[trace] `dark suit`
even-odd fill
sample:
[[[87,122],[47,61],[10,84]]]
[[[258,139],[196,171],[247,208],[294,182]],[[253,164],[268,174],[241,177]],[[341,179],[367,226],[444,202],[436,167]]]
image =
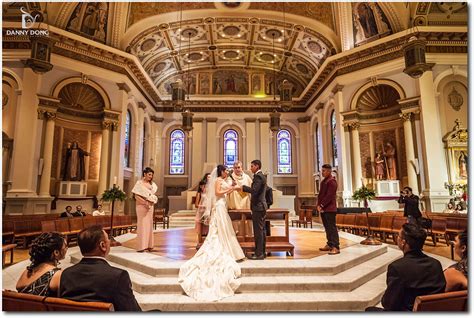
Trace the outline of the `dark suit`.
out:
[[[86,213],[82,211],[77,211],[77,209],[74,213],[73,211],[73,216],[75,217],[79,217],[86,216]]]
[[[417,221],[418,224],[422,215],[419,209],[419,197],[415,195],[410,195],[412,196],[400,196],[398,202],[404,204],[404,216],[407,217],[411,217]]]
[[[70,267],[65,269],[61,275],[59,293],[59,297],[77,301],[87,302],[96,301],[113,303],[115,311],[142,311],[133,295],[130,277],[127,271],[111,266],[104,259],[96,258],[83,258],[79,263]]]
[[[266,211],[268,207],[266,201],[265,195],[266,191],[266,178],[260,170],[254,176],[253,181],[251,187],[245,186],[245,184],[242,188],[243,191],[251,194],[251,202],[252,218],[254,235],[255,245],[255,255],[258,257],[265,256],[266,235],[265,226]]]
[[[74,216],[73,212],[69,212],[65,211],[63,212],[62,212],[60,216],[61,218],[66,217],[72,217],[70,218],[74,217]]]
[[[332,248],[334,247],[339,249],[339,238],[337,229],[336,224],[336,212],[337,214],[336,199],[337,183],[335,179],[331,175],[321,182],[317,205],[322,208],[320,209],[324,213],[320,213],[323,224],[325,229],[327,241],[327,245]]]
[[[422,250],[417,251],[410,251],[405,254],[404,257],[393,262],[388,266],[387,277],[387,288],[382,298],[382,304],[385,311],[412,311],[416,296],[434,294],[444,292],[446,283],[441,264],[439,261],[422,253]]]

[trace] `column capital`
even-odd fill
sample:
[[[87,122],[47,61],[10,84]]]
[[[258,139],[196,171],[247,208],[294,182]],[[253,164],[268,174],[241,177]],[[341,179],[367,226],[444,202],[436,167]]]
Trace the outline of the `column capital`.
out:
[[[120,112],[108,110],[105,110],[103,114],[102,127],[104,129],[108,129],[112,128],[113,131],[117,131],[119,124]]]
[[[57,113],[54,109],[54,111],[42,108],[38,108],[37,111],[38,115],[38,119],[51,120],[55,120],[57,117]]]
[[[310,121],[311,119],[311,117],[309,116],[303,116],[305,117],[301,117],[297,118],[297,121],[300,123],[305,123]]]
[[[358,122],[351,122],[353,123],[349,123],[348,125],[351,129],[352,130],[358,130],[360,127],[360,123]]]
[[[150,118],[150,120],[157,123],[165,121],[164,120],[164,118],[153,115],[151,115]]]
[[[337,84],[336,84],[332,90],[331,92],[334,94],[339,93],[337,92],[342,92],[342,90],[344,87],[343,85]]]
[[[404,123],[406,121],[411,121],[412,117],[413,117],[413,113],[412,112],[408,112],[406,113],[402,113],[398,115],[403,119]]]
[[[117,83],[118,89],[121,90],[125,91],[126,93],[130,93],[131,91],[131,90],[127,84],[125,83]]]
[[[37,95],[39,102],[37,107],[38,119],[52,120],[56,119],[57,110],[60,104],[60,100],[56,98],[48,96]]]

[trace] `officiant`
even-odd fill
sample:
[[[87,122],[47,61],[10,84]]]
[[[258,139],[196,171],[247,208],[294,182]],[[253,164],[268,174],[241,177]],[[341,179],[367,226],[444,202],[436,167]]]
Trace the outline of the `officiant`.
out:
[[[233,191],[227,195],[227,204],[229,210],[236,209],[250,209],[250,194],[242,191]],[[227,181],[229,184],[234,183],[241,187],[245,185],[250,187],[252,183],[252,180],[250,176],[243,172],[242,163],[241,161],[236,161],[233,166],[233,170],[229,177]]]

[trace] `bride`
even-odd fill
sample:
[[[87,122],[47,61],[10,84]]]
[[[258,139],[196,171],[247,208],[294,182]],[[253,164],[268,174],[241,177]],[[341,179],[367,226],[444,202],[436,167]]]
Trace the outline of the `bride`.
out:
[[[239,278],[241,274],[240,266],[235,261],[244,259],[245,256],[237,240],[226,206],[226,194],[236,190],[241,190],[236,186],[229,186],[225,180],[228,175],[227,167],[219,165],[212,171],[210,179],[206,186],[206,191],[207,195],[205,204],[206,209],[202,218],[210,218],[209,231],[207,236],[203,244],[195,255],[180,268],[178,281],[187,295],[199,301],[215,301],[230,296],[234,295],[234,291],[240,286]]]

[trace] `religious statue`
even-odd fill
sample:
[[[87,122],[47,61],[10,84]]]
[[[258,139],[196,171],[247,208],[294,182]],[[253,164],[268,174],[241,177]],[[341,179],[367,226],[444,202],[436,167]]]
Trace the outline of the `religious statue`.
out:
[[[89,155],[89,153],[83,150],[78,146],[78,142],[73,142],[72,145],[68,144],[68,149],[66,150],[64,171],[63,172],[63,181],[81,181],[85,179],[85,166],[84,157]]]
[[[396,158],[396,151],[394,147],[391,142],[387,142],[383,153],[384,153],[385,158],[387,163],[387,179],[392,180],[397,180],[397,170],[396,165],[397,167]]]
[[[377,153],[375,160],[376,172],[376,180],[383,180],[384,178],[384,167],[386,163],[381,153]]]
[[[468,174],[467,170],[467,166],[468,158],[465,152],[463,151],[462,150],[458,159],[458,163],[459,173],[460,178],[463,179],[467,178]]]

